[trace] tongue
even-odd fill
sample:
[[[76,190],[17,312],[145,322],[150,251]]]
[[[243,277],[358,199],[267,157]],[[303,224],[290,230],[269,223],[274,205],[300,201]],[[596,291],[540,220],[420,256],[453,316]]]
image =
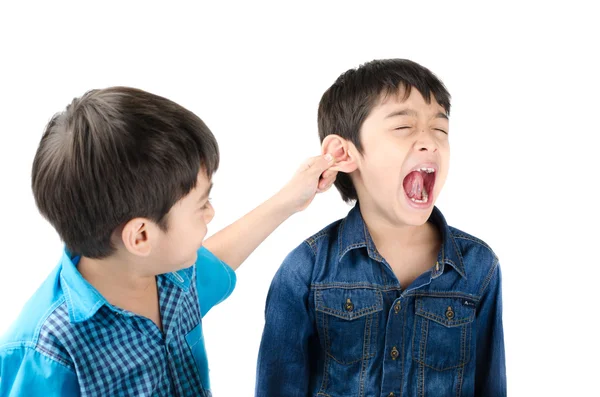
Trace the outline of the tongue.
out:
[[[417,200],[422,200],[422,193],[424,189],[424,179],[419,171],[413,171],[405,177],[403,184],[405,190],[409,198],[413,198]]]

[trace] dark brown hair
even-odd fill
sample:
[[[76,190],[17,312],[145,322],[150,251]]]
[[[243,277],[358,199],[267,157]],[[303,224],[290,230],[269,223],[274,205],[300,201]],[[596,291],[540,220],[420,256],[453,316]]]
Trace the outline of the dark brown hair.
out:
[[[360,137],[360,130],[363,123],[373,108],[378,104],[382,97],[399,93],[400,88],[405,88],[404,101],[408,98],[413,87],[417,89],[429,104],[433,95],[439,105],[443,107],[448,115],[450,111],[450,95],[444,85],[431,71],[412,61],[404,59],[387,59],[368,62],[355,69],[351,69],[340,75],[334,83],[323,95],[320,102],[318,112],[318,129],[321,143],[327,135],[336,134],[352,142],[362,154],[362,148]],[[349,175],[340,172],[336,178],[335,185],[343,198],[347,203],[357,199],[357,193]]]
[[[194,188],[201,168],[210,178],[219,166],[219,151],[215,137],[199,117],[170,100],[138,89],[123,87],[114,87],[100,90],[93,90],[76,99],[62,112],[57,114],[50,120],[42,137],[34,159],[32,171],[32,189],[39,211],[54,227],[70,251],[91,258],[104,258],[114,251],[110,237],[117,227],[136,217],[146,217],[157,223],[163,230],[167,230],[168,220],[166,216],[172,206]]]

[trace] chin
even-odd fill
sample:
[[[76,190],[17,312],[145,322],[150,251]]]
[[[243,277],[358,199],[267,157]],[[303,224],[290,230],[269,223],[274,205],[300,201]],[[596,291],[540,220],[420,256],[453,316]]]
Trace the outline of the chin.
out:
[[[197,257],[198,256],[194,256],[194,258],[182,261],[180,263],[173,271],[178,271],[184,269],[186,269],[194,265],[196,261]]]
[[[429,220],[434,208],[434,201],[425,204],[421,203],[416,203],[410,202],[408,198],[403,195],[402,200],[398,205],[399,209],[397,212],[397,218],[401,219],[402,223],[412,226],[422,226]]]
[[[195,251],[193,256],[188,263],[187,267],[193,266],[196,262],[198,257],[197,252],[196,253]]]
[[[413,213],[403,214],[402,218],[405,224],[412,226],[421,226],[427,223],[432,211],[431,210],[426,212],[423,211],[419,213]]]

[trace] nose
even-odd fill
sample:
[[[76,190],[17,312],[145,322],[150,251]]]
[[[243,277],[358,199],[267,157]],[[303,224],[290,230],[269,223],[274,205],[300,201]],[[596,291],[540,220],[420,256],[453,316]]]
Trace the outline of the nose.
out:
[[[420,152],[429,152],[433,153],[437,151],[437,145],[434,138],[433,139],[432,134],[423,129],[418,135],[415,145],[416,150]]]
[[[207,225],[211,222],[214,217],[215,213],[214,207],[213,207],[212,203],[208,203],[208,207],[205,211],[204,214],[204,218],[205,222]]]

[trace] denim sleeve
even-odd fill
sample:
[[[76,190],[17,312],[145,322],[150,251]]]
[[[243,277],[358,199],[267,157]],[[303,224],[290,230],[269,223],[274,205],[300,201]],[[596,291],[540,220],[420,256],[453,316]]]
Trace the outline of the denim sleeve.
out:
[[[202,317],[214,306],[223,301],[233,292],[236,284],[236,276],[234,271],[227,265],[205,248],[201,247],[198,251],[198,257],[195,265],[196,277],[196,282],[199,304]]]
[[[489,280],[482,296],[476,319],[477,335],[477,345],[475,383],[475,395],[482,396],[506,396],[506,376],[504,343],[502,317],[502,305],[501,274],[500,265],[496,260],[486,280]]]
[[[8,347],[0,347],[0,397],[15,397],[19,396],[36,397],[69,396],[75,397],[80,395],[78,381],[74,371],[31,348],[22,346]]]
[[[311,248],[304,243],[288,255],[273,279],[267,298],[265,314],[265,325],[259,352],[257,368],[256,389],[256,397],[284,396],[289,397],[306,397],[309,393],[310,364],[311,360],[309,346],[311,339],[315,336],[314,319],[309,308],[309,289],[312,271],[314,264],[314,255]]]

